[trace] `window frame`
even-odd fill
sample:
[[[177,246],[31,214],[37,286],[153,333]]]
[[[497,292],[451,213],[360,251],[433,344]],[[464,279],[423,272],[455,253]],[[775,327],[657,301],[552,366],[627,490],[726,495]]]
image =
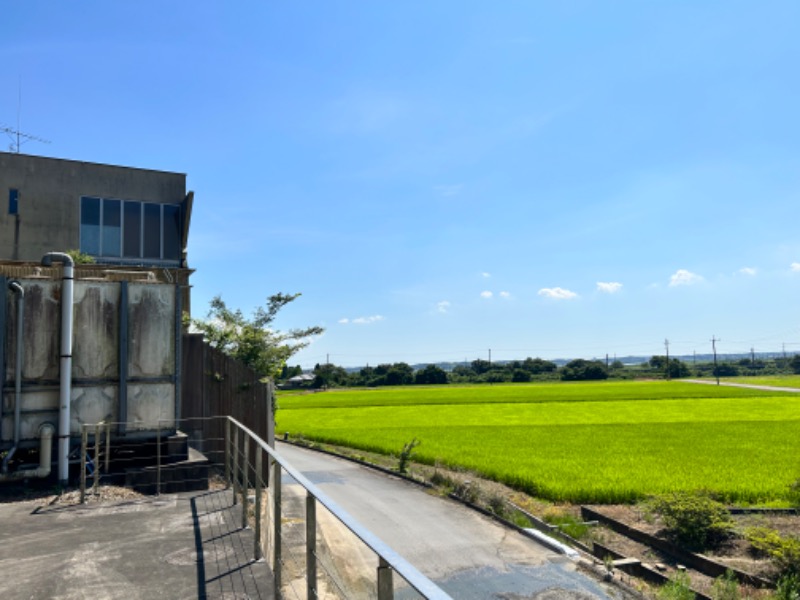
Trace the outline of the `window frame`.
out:
[[[81,195],[79,206],[79,247],[84,253],[84,225],[82,220],[84,212],[84,200],[99,200],[99,213],[98,254],[88,253],[100,263],[150,265],[179,266],[181,262],[180,248],[177,258],[165,258],[165,226],[165,209],[166,205],[177,211],[178,221],[178,230],[176,234],[180,240],[182,232],[182,207],[180,203],[164,203],[97,196]],[[119,243],[118,254],[110,255],[104,247],[104,229],[116,225],[105,225],[105,218],[106,202],[119,202]],[[146,204],[158,207],[157,214],[158,244],[159,248],[158,256],[150,256],[145,254]],[[138,230],[133,234],[137,236],[138,256],[134,256],[126,253],[126,240],[128,239],[126,227],[126,209],[135,204],[138,208]],[[151,223],[153,217],[151,212]]]

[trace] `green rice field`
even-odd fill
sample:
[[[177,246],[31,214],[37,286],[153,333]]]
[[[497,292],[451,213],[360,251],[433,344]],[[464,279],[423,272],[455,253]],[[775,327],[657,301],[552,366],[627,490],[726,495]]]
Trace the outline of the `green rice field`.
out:
[[[800,477],[800,394],[673,382],[597,382],[362,389],[279,396],[277,432],[383,453],[395,453],[415,436],[422,443],[415,449],[415,461],[469,469],[542,498],[574,502],[630,502],[651,494],[677,490],[709,489],[720,494],[729,501],[742,503],[787,502],[790,484]]]

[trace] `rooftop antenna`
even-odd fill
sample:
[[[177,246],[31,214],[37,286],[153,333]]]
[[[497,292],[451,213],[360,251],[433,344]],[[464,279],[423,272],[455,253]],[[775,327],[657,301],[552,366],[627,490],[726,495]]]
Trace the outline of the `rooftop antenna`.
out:
[[[21,94],[21,81],[18,90],[18,100],[17,123],[16,128],[0,125],[0,131],[6,134],[12,142],[9,145],[9,151],[19,154],[21,145],[30,141],[34,141],[47,144],[52,143],[48,140],[20,131]]]

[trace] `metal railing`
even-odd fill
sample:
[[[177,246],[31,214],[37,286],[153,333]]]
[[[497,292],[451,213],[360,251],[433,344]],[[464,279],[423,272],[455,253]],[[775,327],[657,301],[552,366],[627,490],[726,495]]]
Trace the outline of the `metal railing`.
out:
[[[263,560],[271,564],[277,597],[302,599],[367,597],[382,600],[393,600],[397,591],[404,599],[417,597],[434,600],[450,600],[449,596],[373,533],[359,523],[250,429],[232,417],[212,417],[219,425],[220,436],[201,439],[189,434],[189,445],[200,445],[212,468],[217,470],[220,489],[231,489],[233,505],[241,505],[241,527],[254,529],[253,554],[255,560]],[[81,503],[85,499],[88,477],[92,478],[91,490],[96,493],[99,480],[114,469],[114,462],[120,459],[112,455],[111,433],[115,422],[83,426],[81,450]],[[150,469],[155,471],[155,494],[167,489],[161,470],[168,468],[162,447],[167,430],[174,434],[176,423],[158,431]],[[352,573],[355,554],[365,564],[374,561],[364,572]],[[192,429],[192,424],[181,422],[177,429]]]
[[[245,507],[251,481],[255,488],[255,525],[257,546],[262,539],[262,483],[270,484],[271,507],[270,533],[268,537],[276,590],[282,590],[286,587],[281,575],[285,566],[283,531],[285,525],[283,479],[284,472],[305,490],[305,597],[309,599],[319,597],[320,554],[318,546],[318,507],[322,506],[336,520],[359,539],[376,556],[374,596],[381,600],[393,600],[395,590],[395,573],[424,599],[445,600],[451,598],[406,560],[356,520],[290,464],[274,449],[235,419],[228,417],[226,428],[226,480],[232,482],[235,502],[238,497]],[[271,462],[269,482],[261,481],[264,454]],[[346,585],[335,584],[336,591],[347,596]],[[255,457],[252,463],[249,454],[251,445],[255,446]],[[257,548],[257,556],[263,556],[262,548]],[[251,470],[255,479],[250,480]]]

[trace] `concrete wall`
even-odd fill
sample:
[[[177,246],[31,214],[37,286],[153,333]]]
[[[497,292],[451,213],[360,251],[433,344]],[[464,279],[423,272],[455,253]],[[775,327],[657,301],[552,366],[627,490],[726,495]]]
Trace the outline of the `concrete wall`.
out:
[[[65,251],[80,248],[80,196],[88,196],[158,203],[180,204],[186,197],[186,176],[181,174],[0,152],[0,258],[25,261],[39,261],[47,251]],[[17,216],[8,214],[8,189],[15,189],[19,192]]]
[[[79,437],[82,424],[106,420],[136,422],[127,428],[128,433],[154,431],[158,426],[173,427],[176,413],[176,333],[179,329],[176,303],[179,287],[169,284],[88,280],[76,280],[75,284],[71,413],[71,434]],[[59,397],[61,280],[29,278],[19,280],[25,290],[23,388],[21,407],[21,437],[22,441],[35,442],[40,423],[58,423]],[[5,326],[2,331],[5,361],[0,430],[0,448],[9,447],[13,439],[14,387],[17,329],[17,296],[5,290],[3,297],[6,313]],[[122,321],[126,321],[127,337],[121,334]],[[125,393],[121,402],[121,387]]]

